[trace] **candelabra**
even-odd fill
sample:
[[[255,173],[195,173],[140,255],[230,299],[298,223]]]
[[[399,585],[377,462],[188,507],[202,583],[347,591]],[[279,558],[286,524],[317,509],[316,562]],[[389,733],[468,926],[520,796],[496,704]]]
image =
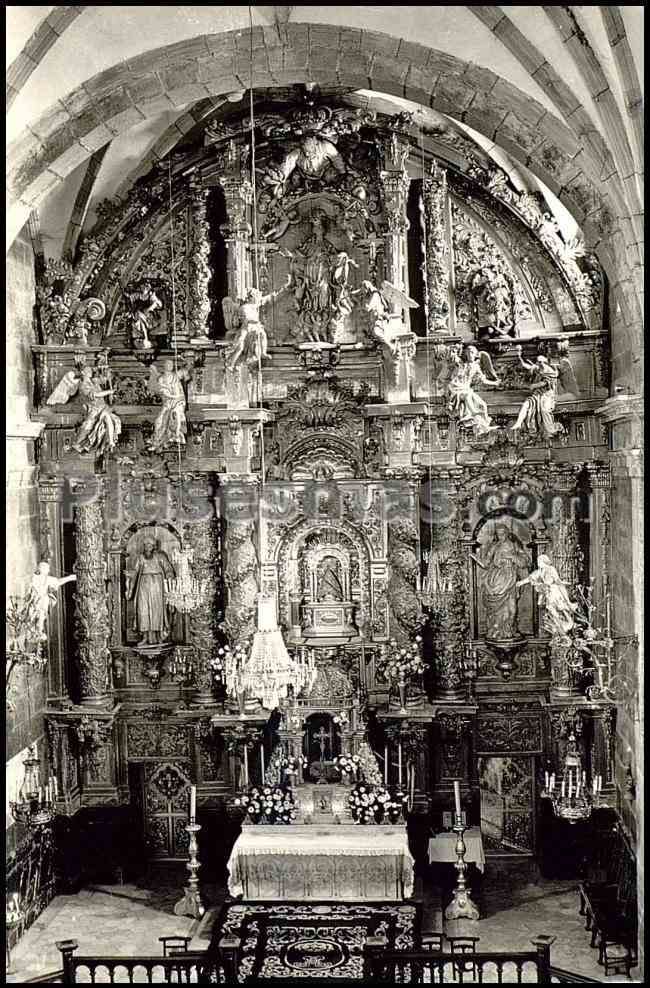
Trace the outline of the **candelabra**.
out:
[[[40,772],[39,761],[34,748],[30,747],[24,760],[24,777],[16,801],[10,801],[10,809],[15,822],[27,827],[39,827],[48,825],[54,817],[54,806],[57,795],[57,781],[52,777],[45,788],[40,785]]]
[[[455,865],[458,875],[457,884],[451,901],[445,911],[445,919],[449,921],[462,919],[479,920],[479,911],[471,898],[466,882],[465,875],[468,866],[465,860],[466,847],[463,837],[466,827],[463,820],[460,797],[460,783],[457,779],[454,783],[455,813],[455,822],[452,829],[458,835],[455,847],[457,858]]]
[[[471,898],[467,885],[465,876],[468,866],[465,860],[466,847],[463,837],[466,828],[463,822],[461,813],[456,812],[455,817],[455,822],[452,829],[458,835],[455,847],[457,858],[455,865],[458,874],[457,883],[452,899],[445,911],[445,920],[449,921],[462,919],[479,920],[479,911]]]
[[[597,775],[589,787],[584,770],[581,777],[578,770],[567,769],[557,789],[554,774],[545,773],[545,786],[541,793],[542,798],[548,798],[551,802],[556,816],[569,822],[574,823],[588,818],[593,810],[605,805],[602,801],[602,775]]]
[[[186,868],[190,876],[187,885],[184,890],[184,895],[174,907],[174,914],[178,916],[189,916],[195,919],[199,919],[205,914],[205,908],[202,903],[199,886],[198,873],[200,866],[197,853],[198,849],[197,835],[201,828],[196,822],[193,816],[185,828],[189,836],[188,861]]]

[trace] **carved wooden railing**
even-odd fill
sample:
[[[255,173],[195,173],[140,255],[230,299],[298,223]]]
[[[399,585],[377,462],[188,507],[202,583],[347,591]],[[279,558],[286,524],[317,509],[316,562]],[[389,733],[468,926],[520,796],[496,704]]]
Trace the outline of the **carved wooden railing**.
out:
[[[379,937],[369,937],[364,946],[364,980],[382,983],[399,984],[483,983],[514,984],[530,983],[534,974],[535,982],[541,984],[582,982],[601,983],[591,979],[552,967],[550,963],[550,947],[555,937],[541,936],[532,941],[536,950],[517,952],[492,952],[446,953],[429,950],[387,950],[385,938]]]
[[[62,955],[62,984],[74,984],[85,982],[148,984],[161,983],[198,984],[232,983],[237,981],[236,971],[226,970],[226,966],[206,952],[183,953],[167,957],[158,955],[144,956],[83,956],[74,954],[79,945],[74,939],[56,943]]]

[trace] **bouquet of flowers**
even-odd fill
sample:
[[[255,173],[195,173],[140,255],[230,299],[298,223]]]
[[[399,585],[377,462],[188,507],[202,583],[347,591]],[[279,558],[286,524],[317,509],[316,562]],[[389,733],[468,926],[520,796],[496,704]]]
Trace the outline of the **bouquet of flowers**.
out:
[[[343,711],[338,712],[340,713],[333,717],[333,723],[341,730],[345,730],[349,725],[349,720],[346,713]]]
[[[359,783],[351,792],[348,801],[354,822],[360,824],[380,823],[386,820],[391,823],[396,823],[405,812],[406,804],[406,797],[399,792],[393,799],[385,787],[375,788]]]
[[[291,791],[278,786],[265,786],[263,787],[253,787],[249,793],[235,799],[234,805],[243,807],[253,823],[258,823],[263,816],[267,824],[289,824],[295,820],[294,800]]]
[[[378,668],[382,675],[390,682],[395,682],[407,680],[424,672],[426,667],[422,658],[421,649],[422,637],[417,634],[412,642],[400,645],[395,639],[390,639],[385,648],[379,662]]]
[[[283,755],[280,760],[281,773],[285,776],[289,784],[293,781],[294,777],[298,777],[299,769],[307,769],[308,765],[308,759],[303,755],[298,756],[290,755],[291,756]]]
[[[222,683],[224,680],[226,664],[226,657],[230,652],[230,648],[227,644],[218,648],[209,661],[208,665],[212,673],[213,678],[215,682]]]
[[[361,758],[357,755],[352,755],[343,753],[334,759],[333,765],[340,771],[342,775],[356,775],[361,766]]]

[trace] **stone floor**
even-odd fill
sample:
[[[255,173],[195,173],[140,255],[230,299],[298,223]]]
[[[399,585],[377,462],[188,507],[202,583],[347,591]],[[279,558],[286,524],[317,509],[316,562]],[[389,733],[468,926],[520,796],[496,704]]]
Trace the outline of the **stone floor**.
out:
[[[27,932],[12,953],[12,972],[6,980],[16,983],[60,968],[60,955],[55,941],[73,938],[79,942],[79,954],[108,955],[160,955],[159,937],[169,935],[192,935],[195,950],[205,949],[209,941],[213,911],[201,922],[173,915],[173,906],[181,896],[180,877],[178,885],[171,884],[168,876],[166,885],[159,877],[146,888],[130,885],[87,887],[75,895],[57,897]],[[577,911],[578,898],[575,883],[542,881],[518,886],[506,883],[484,887],[481,902],[482,918],[476,923],[463,923],[455,929],[444,929],[448,934],[480,936],[479,950],[531,950],[531,938],[538,934],[556,936],[551,951],[552,964],[605,982],[602,968],[597,965],[597,952],[589,948],[589,936]],[[443,929],[440,896],[434,888],[420,889],[423,899],[425,932]],[[225,891],[212,887],[207,890],[209,904],[217,906]],[[607,983],[630,982],[623,975],[607,977]]]

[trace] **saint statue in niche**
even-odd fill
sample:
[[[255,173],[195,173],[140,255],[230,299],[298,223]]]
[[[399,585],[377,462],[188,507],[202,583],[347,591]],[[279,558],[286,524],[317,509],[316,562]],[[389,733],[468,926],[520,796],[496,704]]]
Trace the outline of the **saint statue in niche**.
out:
[[[328,556],[323,559],[319,568],[317,589],[319,602],[336,601],[343,601],[344,597],[343,587],[339,575],[339,565],[338,560],[334,557]]]
[[[167,554],[158,548],[155,539],[147,535],[143,540],[141,553],[137,558],[134,569],[127,573],[126,597],[133,600],[135,612],[134,617],[134,628],[143,638],[138,644],[139,647],[163,643],[169,636],[170,628],[169,611],[165,596],[165,580],[174,578],[175,572]]]
[[[475,558],[482,570],[482,599],[486,620],[486,639],[496,641],[509,641],[521,637],[517,624],[518,610],[518,581],[528,574],[529,558],[518,538],[503,524],[498,524],[495,529],[493,539],[481,548],[480,559]]]

